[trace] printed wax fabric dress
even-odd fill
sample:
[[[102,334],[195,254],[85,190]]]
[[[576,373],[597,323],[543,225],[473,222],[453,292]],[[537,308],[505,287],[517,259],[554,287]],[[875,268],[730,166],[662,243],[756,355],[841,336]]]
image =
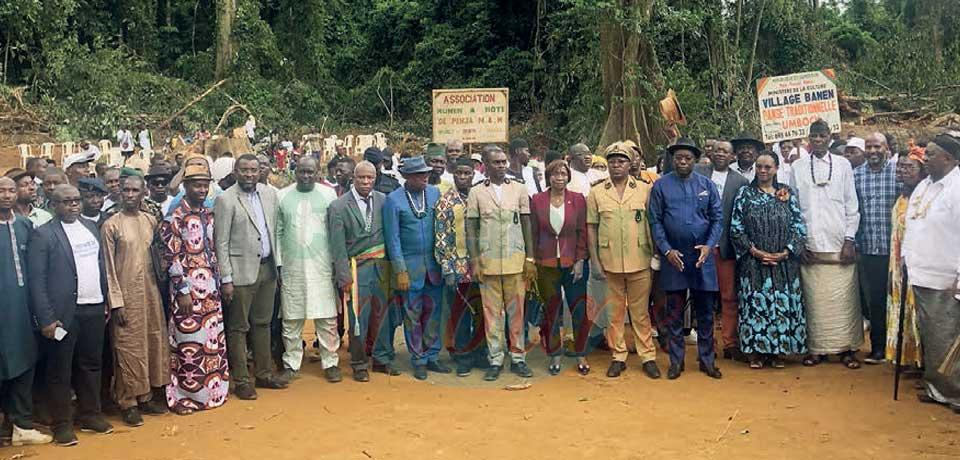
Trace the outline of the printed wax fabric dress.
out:
[[[160,232],[165,245],[164,266],[169,275],[171,300],[170,305],[169,331],[171,352],[171,384],[166,387],[168,405],[173,411],[210,409],[223,405],[227,399],[229,372],[221,302],[219,269],[215,254],[213,210],[205,207],[193,208],[183,199],[167,216]],[[176,300],[178,295],[189,295],[192,301],[189,308],[182,310]]]
[[[774,354],[806,354],[806,327],[800,277],[800,253],[805,247],[806,229],[796,195],[787,185],[777,184],[773,195],[764,192],[754,185],[743,187],[739,192],[735,202],[731,220],[730,236],[737,255],[737,278],[739,289],[739,333],[741,350],[745,353]],[[752,246],[760,250],[773,253],[789,250],[789,257],[773,266],[764,265],[749,253]]]

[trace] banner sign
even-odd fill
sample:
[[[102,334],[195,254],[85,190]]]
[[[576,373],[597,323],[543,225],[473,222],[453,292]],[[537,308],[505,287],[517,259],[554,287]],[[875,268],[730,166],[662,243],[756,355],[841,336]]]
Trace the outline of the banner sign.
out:
[[[432,90],[433,130],[432,142],[445,143],[453,139],[458,139],[465,143],[486,143],[493,142],[504,143],[509,141],[509,88],[494,88],[490,89],[452,89]]]
[[[835,82],[836,76],[832,68],[825,70],[762,78],[757,82],[758,99],[763,141],[769,143],[807,137],[810,124],[818,119],[822,119],[830,125],[831,132],[838,133],[841,129],[838,94]]]

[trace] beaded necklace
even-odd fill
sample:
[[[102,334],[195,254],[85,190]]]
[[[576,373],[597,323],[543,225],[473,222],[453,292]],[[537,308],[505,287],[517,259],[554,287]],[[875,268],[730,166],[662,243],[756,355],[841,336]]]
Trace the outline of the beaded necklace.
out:
[[[420,196],[419,207],[408,190],[405,189],[405,193],[409,203],[412,211],[417,219],[422,219],[426,214],[425,191],[426,190],[422,190]]]
[[[816,156],[812,155],[810,159],[810,168],[811,180],[816,186],[823,187],[827,185],[831,182],[832,178],[833,169],[832,156],[830,153],[826,153],[827,160],[829,169],[828,174],[826,181],[822,182],[818,182],[816,178],[814,167],[815,160]]]

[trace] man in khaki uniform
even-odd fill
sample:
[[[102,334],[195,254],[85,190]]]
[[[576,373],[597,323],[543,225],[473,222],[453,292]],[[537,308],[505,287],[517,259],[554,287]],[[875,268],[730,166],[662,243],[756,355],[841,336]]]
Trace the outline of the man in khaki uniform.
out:
[[[648,310],[649,298],[652,283],[651,263],[654,252],[646,213],[651,185],[636,179],[628,173],[636,152],[621,141],[608,147],[605,154],[608,164],[609,178],[593,186],[587,200],[588,243],[591,260],[591,276],[598,280],[607,279],[607,302],[601,308],[608,308],[610,324],[606,331],[606,339],[613,352],[611,364],[607,372],[607,377],[617,377],[627,368],[625,363],[628,353],[624,337],[624,323],[628,308],[636,341],[637,352],[643,363],[643,370],[652,379],[660,378],[660,372],[655,361],[656,356]]]
[[[484,379],[491,382],[499,377],[504,359],[504,328],[505,314],[509,320],[509,338],[512,372],[522,377],[532,377],[532,372],[525,362],[524,307],[526,284],[536,279],[536,267],[534,263],[527,190],[523,183],[506,178],[508,161],[503,149],[494,145],[484,147],[483,159],[486,168],[488,179],[472,188],[468,196],[466,211],[466,234],[468,251],[473,264],[473,272],[481,284],[481,295],[490,363]]]

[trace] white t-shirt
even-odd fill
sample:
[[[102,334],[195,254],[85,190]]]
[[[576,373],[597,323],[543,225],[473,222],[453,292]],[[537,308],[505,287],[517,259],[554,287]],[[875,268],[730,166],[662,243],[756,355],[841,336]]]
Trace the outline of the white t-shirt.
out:
[[[728,176],[729,170],[722,171],[722,172],[714,170],[711,177],[712,182],[717,186],[718,192],[721,197],[723,196],[723,192],[724,186]]]
[[[116,135],[117,140],[120,150],[123,152],[133,151],[134,149],[132,134],[129,130],[119,129]]]
[[[149,151],[152,149],[149,131],[145,129],[138,132],[138,141],[141,149]]]
[[[104,299],[100,281],[100,274],[99,255],[100,245],[98,240],[79,220],[72,223],[60,222],[70,243],[77,271],[77,304],[79,305],[103,303]]]
[[[490,185],[492,186],[498,201],[499,203],[502,199],[502,184],[495,184],[491,183]]]

